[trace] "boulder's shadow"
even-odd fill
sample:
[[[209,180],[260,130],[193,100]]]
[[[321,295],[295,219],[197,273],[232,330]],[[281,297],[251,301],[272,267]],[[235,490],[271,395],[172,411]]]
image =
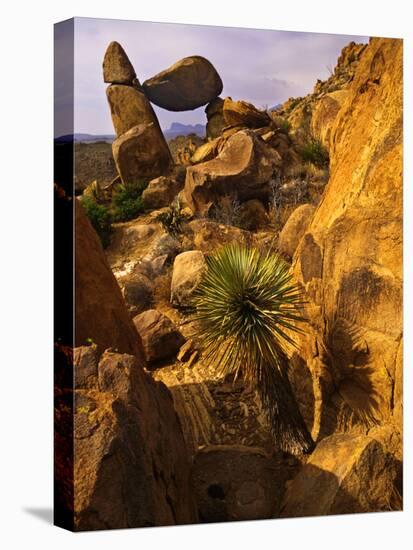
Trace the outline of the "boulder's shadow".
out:
[[[24,512],[32,516],[37,518],[50,525],[53,525],[53,521],[54,517],[53,510],[50,506],[50,508],[34,507],[27,507],[29,508],[24,508]]]

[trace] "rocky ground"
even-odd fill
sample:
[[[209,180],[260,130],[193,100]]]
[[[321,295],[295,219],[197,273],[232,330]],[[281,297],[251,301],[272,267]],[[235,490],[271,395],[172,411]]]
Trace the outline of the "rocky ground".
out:
[[[187,58],[141,85],[123,49],[116,42],[110,45],[104,61],[104,75],[117,138],[113,145],[114,162],[123,185],[142,175],[150,182],[142,195],[143,212],[131,221],[114,224],[109,246],[103,251],[79,206],[79,223],[83,228],[77,246],[84,283],[77,297],[77,347],[75,354],[77,412],[75,481],[80,495],[74,506],[78,529],[284,517],[401,509],[401,356],[401,111],[401,42],[374,38],[369,45],[351,44],[344,49],[333,74],[326,82],[318,81],[308,97],[289,100],[275,112],[260,111],[246,102],[219,97],[223,85],[213,66],[201,57]],[[281,253],[306,292],[309,328],[290,357],[290,378],[303,415],[317,445],[310,456],[293,456],[280,452],[271,435],[257,396],[245,383],[222,378],[204,358],[190,310],[190,299],[205,269],[205,257],[225,243],[240,242]],[[175,140],[172,157],[149,102],[177,111],[206,104],[207,140]],[[106,505],[106,494],[111,496],[111,509]]]

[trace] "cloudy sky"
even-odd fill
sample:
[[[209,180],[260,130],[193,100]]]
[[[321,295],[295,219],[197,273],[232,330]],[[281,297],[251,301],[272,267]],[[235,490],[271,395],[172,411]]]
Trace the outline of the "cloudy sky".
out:
[[[244,99],[259,107],[277,105],[292,96],[301,96],[311,91],[317,78],[325,79],[334,66],[342,48],[351,41],[367,42],[367,37],[234,28],[81,18],[75,18],[75,110],[74,117],[76,133],[111,134],[113,130],[102,75],[102,60],[107,46],[113,39],[121,43],[129,57],[141,82],[168,67],[180,58],[191,55],[202,55],[211,61],[221,76],[224,86],[222,97],[230,96],[234,99]],[[162,128],[166,129],[175,121],[189,124],[205,123],[204,107],[191,111],[176,113],[156,108]],[[57,122],[56,135],[68,133],[65,128],[64,117],[60,117],[62,122]],[[62,110],[66,109],[62,102]]]

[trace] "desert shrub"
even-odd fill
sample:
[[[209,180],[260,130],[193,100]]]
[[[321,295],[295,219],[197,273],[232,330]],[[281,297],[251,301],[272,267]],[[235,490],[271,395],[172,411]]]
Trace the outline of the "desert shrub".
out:
[[[123,184],[119,185],[113,195],[111,211],[113,221],[119,222],[131,220],[137,216],[143,209],[141,196],[143,191],[147,185],[147,181],[141,180],[135,183]]]
[[[237,227],[240,223],[240,210],[241,206],[239,200],[235,197],[228,195],[223,195],[211,208],[208,215],[210,219],[219,223],[226,225]]]
[[[279,121],[279,126],[282,131],[287,134],[290,132],[291,128],[291,124],[289,120],[284,118],[280,118]]]
[[[109,243],[112,230],[112,219],[110,211],[108,207],[102,204],[98,204],[94,198],[87,196],[82,196],[81,202],[84,208],[86,214],[101,240],[103,247],[107,247]]]
[[[305,144],[299,151],[303,160],[306,162],[309,162],[320,168],[328,166],[329,160],[329,156],[327,151],[320,141],[314,138],[310,138]]]
[[[165,211],[159,214],[156,219],[160,222],[165,230],[170,234],[175,237],[176,237],[182,233],[183,224],[186,218],[182,212],[181,204],[178,198],[171,203],[169,208]]]
[[[269,421],[275,441],[283,451],[295,454],[312,451],[314,445],[300,412],[288,378],[288,359],[285,344],[295,345],[292,334],[301,330],[297,327],[297,322],[304,321],[298,309],[302,302],[302,296],[298,286],[292,283],[289,266],[275,253],[260,253],[258,249],[233,244],[225,246],[207,257],[207,269],[194,295],[193,304],[196,310],[195,319],[199,328],[198,337],[202,343],[205,361],[211,361],[223,377],[230,375],[235,379],[241,375],[245,381],[255,386]]]

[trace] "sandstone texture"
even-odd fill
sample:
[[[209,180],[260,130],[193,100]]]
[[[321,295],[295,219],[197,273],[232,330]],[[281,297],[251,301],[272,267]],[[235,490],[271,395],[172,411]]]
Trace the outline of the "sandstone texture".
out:
[[[103,351],[110,347],[120,352],[141,355],[141,348],[138,335],[134,326],[128,315],[120,289],[106,259],[99,239],[86,216],[80,203],[76,200],[75,209],[75,276],[76,280],[75,301],[75,337],[76,347],[84,345],[91,340],[97,345],[99,350]]]
[[[103,74],[104,82],[115,84],[129,84],[131,85],[136,77],[135,71],[128,57],[122,47],[118,42],[114,41],[109,44],[109,45],[105,53],[103,64]]]
[[[293,265],[294,273],[305,289],[308,301],[306,313],[311,329],[301,340],[296,365],[302,360],[307,364],[313,381],[314,405],[313,437],[318,437],[353,427],[365,428],[394,422],[396,431],[400,416],[400,355],[402,332],[402,43],[398,40],[372,39],[359,62],[346,98],[332,125],[330,140],[330,179],[321,202],[295,253]],[[394,390],[396,386],[398,390],[396,401]]]
[[[79,391],[75,395],[75,437],[74,441],[75,463],[74,471],[75,491],[74,509],[76,530],[120,528],[191,523],[197,521],[197,513],[190,493],[189,478],[189,467],[181,432],[168,390],[162,384],[153,382],[144,372],[136,357],[106,351],[99,363],[99,388]]]
[[[268,194],[268,182],[281,164],[281,158],[275,150],[269,147],[261,140],[248,130],[243,130],[230,137],[216,158],[207,162],[188,167],[185,184],[185,196],[190,207],[193,211],[202,214],[207,213],[210,207],[220,196],[229,195],[235,195],[240,201],[256,198],[265,198]]]
[[[161,176],[150,181],[149,184],[142,194],[142,200],[144,208],[149,209],[155,209],[164,207],[169,205],[180,191],[182,190],[183,184],[173,177]]]
[[[224,100],[218,96],[217,98],[213,100],[206,106],[205,111],[207,117],[206,134],[209,139],[214,139],[220,136],[226,124],[223,114],[223,110]]]
[[[229,97],[225,98],[222,108],[223,117],[227,126],[236,127],[261,128],[269,125],[271,121],[270,117],[266,112],[258,110],[254,105],[244,101],[234,101]]]
[[[292,258],[297,247],[307,228],[310,223],[315,210],[314,206],[310,204],[303,204],[295,209],[290,216],[284,226],[279,236],[278,247],[279,251],[291,258]]]
[[[170,171],[172,161],[169,149],[159,128],[154,122],[147,122],[133,127],[124,133],[113,142],[112,147],[113,155],[118,172],[124,184],[134,183],[144,178],[153,178]]]
[[[190,305],[191,298],[195,290],[199,283],[206,268],[206,264],[204,256],[202,252],[198,250],[194,250],[180,253],[175,259],[173,269],[171,288],[171,302],[180,306],[186,306]]]
[[[299,517],[362,512],[371,512],[384,511],[390,509],[397,471],[395,459],[389,455],[379,442],[369,436],[349,434],[338,434],[329,437],[320,442],[306,464],[301,469],[296,477],[288,485],[281,517]]]
[[[133,321],[138,332],[141,338],[146,360],[150,362],[168,358],[175,356],[184,342],[184,338],[170,319],[160,312],[154,309],[150,309],[136,316]]]
[[[214,67],[208,60],[200,56],[190,56],[180,60],[170,67],[144,82],[143,87],[145,93],[151,102],[163,108],[173,111],[178,111],[191,110],[206,104],[219,96],[223,87],[221,79]]]

